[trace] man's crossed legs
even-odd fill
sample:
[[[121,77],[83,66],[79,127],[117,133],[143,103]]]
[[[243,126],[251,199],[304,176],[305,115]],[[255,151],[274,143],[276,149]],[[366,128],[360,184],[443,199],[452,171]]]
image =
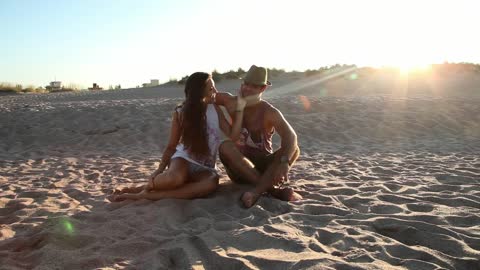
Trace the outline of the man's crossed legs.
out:
[[[292,188],[284,187],[275,187],[273,181],[273,177],[280,164],[280,151],[278,150],[274,153],[266,156],[258,157],[253,157],[247,158],[240,152],[232,141],[225,141],[220,145],[219,152],[220,158],[225,167],[227,173],[231,180],[238,183],[254,185],[254,188],[246,192],[242,195],[241,199],[245,207],[252,207],[258,199],[263,193],[267,192],[278,199],[286,201],[294,201],[302,199],[301,195],[295,192]],[[299,147],[288,164],[293,165],[300,153]]]

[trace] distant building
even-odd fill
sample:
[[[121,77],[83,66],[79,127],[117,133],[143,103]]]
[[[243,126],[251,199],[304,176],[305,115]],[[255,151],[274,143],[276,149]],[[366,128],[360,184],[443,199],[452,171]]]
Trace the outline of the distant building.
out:
[[[157,79],[151,79],[150,84],[150,86],[158,86],[159,84],[159,80]]]
[[[149,87],[158,86],[159,84],[159,80],[157,79],[152,79],[151,78],[150,83],[144,83],[143,82],[142,87]]]
[[[87,89],[90,90],[102,90],[104,89],[97,84],[98,83],[93,83],[93,87]]]
[[[49,91],[58,91],[62,90],[62,86],[61,81],[52,81],[47,87],[46,85],[46,89]]]

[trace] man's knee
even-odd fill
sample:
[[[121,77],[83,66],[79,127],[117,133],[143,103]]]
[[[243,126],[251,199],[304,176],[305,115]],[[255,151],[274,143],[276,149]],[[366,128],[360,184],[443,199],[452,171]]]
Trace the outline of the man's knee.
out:
[[[290,165],[293,165],[300,155],[301,151],[300,153],[300,148],[297,146],[296,150],[290,161]]]
[[[300,148],[297,146],[292,156],[290,157],[289,162],[290,166],[292,166],[296,161],[300,155]],[[274,154],[276,160],[279,161],[281,157],[282,156],[280,156],[282,152],[281,149],[278,149]]]
[[[237,151],[235,144],[235,143],[229,140],[227,141],[225,141],[220,145],[219,150],[219,156],[223,163],[224,162],[231,162],[231,161],[233,158],[234,152]]]

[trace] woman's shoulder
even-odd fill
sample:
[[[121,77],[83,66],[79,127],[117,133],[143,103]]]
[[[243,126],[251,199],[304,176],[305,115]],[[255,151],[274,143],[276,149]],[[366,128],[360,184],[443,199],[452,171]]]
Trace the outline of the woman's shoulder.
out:
[[[182,123],[183,118],[183,114],[184,104],[178,104],[175,108],[173,112],[173,116],[174,120],[176,118],[180,125],[181,122]]]
[[[177,104],[174,110],[178,112],[179,111],[183,110],[184,104],[182,103],[178,104]]]

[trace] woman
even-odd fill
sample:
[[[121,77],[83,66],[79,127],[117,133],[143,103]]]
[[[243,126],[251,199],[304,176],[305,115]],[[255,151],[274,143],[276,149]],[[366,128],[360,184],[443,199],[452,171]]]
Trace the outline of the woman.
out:
[[[187,79],[185,87],[185,100],[182,105],[178,106],[173,113],[169,142],[163,154],[161,162],[157,170],[150,176],[147,184],[142,186],[129,188],[114,192],[108,199],[112,201],[119,201],[127,199],[142,199],[157,200],[167,198],[190,199],[206,196],[217,189],[219,177],[216,171],[216,158],[219,145],[226,139],[224,133],[230,137],[238,137],[241,129],[241,117],[237,117],[232,127],[226,120],[223,114],[217,105],[213,105],[217,91],[213,80],[210,74],[201,72],[195,72]],[[237,112],[242,113],[246,103],[244,99],[240,97],[237,103]]]

